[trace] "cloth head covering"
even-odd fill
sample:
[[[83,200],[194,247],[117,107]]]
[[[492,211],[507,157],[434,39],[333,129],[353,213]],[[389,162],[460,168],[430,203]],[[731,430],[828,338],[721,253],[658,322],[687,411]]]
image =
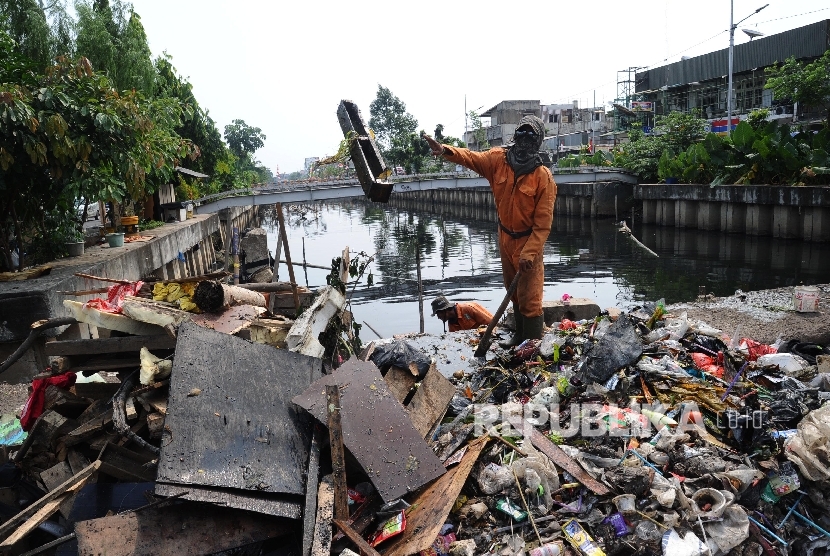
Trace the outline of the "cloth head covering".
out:
[[[544,139],[545,131],[544,122],[539,118],[533,115],[527,115],[521,119],[516,129],[517,131],[524,126],[529,126],[535,132],[537,136],[534,148],[532,154],[528,160],[521,161],[517,159],[515,151],[515,137],[507,149],[507,160],[517,177],[526,174],[532,173],[537,167],[542,165],[543,162],[538,152]]]
[[[452,305],[444,295],[440,295],[431,302],[432,310],[432,316],[436,315],[438,311],[440,311],[452,308]]]

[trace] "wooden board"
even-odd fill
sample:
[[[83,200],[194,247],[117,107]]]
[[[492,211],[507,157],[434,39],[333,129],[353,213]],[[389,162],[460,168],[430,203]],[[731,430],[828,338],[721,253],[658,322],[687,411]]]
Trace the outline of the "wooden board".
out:
[[[408,556],[430,548],[441,530],[471,470],[489,439],[485,436],[471,442],[460,463],[451,469],[447,473],[417,495],[407,513],[407,528],[402,534],[388,541],[382,552],[384,556]]]
[[[451,383],[433,366],[427,373],[407,407],[413,424],[423,438],[427,437],[435,425],[443,416],[455,392],[455,386]]]
[[[392,365],[384,376],[388,387],[393,396],[402,404],[404,403],[416,381],[415,377],[407,370]]]
[[[235,511],[228,509],[187,504],[172,507],[150,508],[142,511],[78,522],[75,526],[79,556],[97,556],[103,554],[107,556],[172,556],[210,554],[252,544],[280,536],[290,531],[290,526],[283,521],[258,514]]]
[[[177,341],[166,334],[158,334],[149,336],[134,336],[76,340],[54,341],[45,343],[45,354],[50,356],[67,355],[85,355],[105,353],[112,353],[139,352],[142,347],[147,347],[150,351],[168,349],[175,349]]]
[[[314,538],[315,522],[317,513],[317,509],[320,463],[320,446],[322,442],[322,435],[320,427],[316,427],[312,437],[307,474],[307,479],[305,500],[303,514],[303,539],[302,556],[310,556]]]
[[[158,469],[158,481],[173,484],[238,489],[260,493],[305,494],[305,471],[307,467],[312,422],[291,404],[291,397],[301,392],[322,375],[322,361],[265,345],[255,344],[187,322],[180,327],[171,380],[165,428],[169,433],[162,445]]]
[[[189,485],[174,485],[162,483],[156,483],[155,491],[156,495],[168,497],[179,495],[186,500],[209,503],[218,506],[232,508],[292,519],[301,519],[303,506],[303,498],[298,496],[274,494],[261,494],[243,490],[214,488]]]
[[[249,327],[258,316],[262,312],[260,308],[249,305],[239,305],[230,308],[220,314],[204,313],[192,316],[192,322],[209,329],[228,334],[233,334],[245,328]]]
[[[389,502],[419,488],[445,473],[444,467],[412,424],[406,411],[393,396],[376,366],[371,362],[364,362],[352,358],[331,374],[320,379],[292,401],[310,412],[320,423],[326,423],[327,416],[325,385],[337,384],[341,391],[340,403],[343,434],[345,446],[357,460],[370,479],[383,500]]]
[[[334,498],[333,479],[331,475],[327,475],[320,480],[317,498],[317,510],[313,534],[313,540],[311,550],[311,556],[330,556],[332,539],[332,526],[334,502]]]

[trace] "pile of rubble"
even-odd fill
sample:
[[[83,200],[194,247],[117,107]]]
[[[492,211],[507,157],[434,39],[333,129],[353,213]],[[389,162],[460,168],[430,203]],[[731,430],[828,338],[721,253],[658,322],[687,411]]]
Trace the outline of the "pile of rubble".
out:
[[[830,543],[830,350],[793,341],[765,345],[665,311],[663,306],[574,322],[562,318],[541,338],[506,352],[494,346],[482,360],[471,357],[482,331],[375,341],[354,354],[344,296],[336,287],[324,287],[295,321],[266,311],[269,300],[255,292],[204,280],[198,287],[166,283],[148,289],[128,282],[111,287],[106,301],[67,304],[77,322],[69,330],[97,336],[69,339],[64,335],[45,345],[54,365],[36,379],[20,423],[27,437],[10,427],[0,429],[11,448],[0,476],[0,549],[15,554],[290,554],[477,555],[694,555],[828,554]],[[436,361],[437,344],[450,342],[466,366],[453,372]],[[191,304],[219,312],[186,312]]]

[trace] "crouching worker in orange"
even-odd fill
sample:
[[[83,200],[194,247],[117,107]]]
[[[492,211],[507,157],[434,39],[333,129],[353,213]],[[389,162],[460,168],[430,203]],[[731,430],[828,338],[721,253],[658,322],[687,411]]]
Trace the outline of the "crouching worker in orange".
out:
[[[516,334],[502,347],[512,347],[527,339],[541,338],[544,325],[542,302],[544,281],[543,248],[551,228],[556,191],[556,186],[551,173],[543,164],[538,151],[544,138],[544,123],[536,116],[525,116],[520,120],[511,144],[504,148],[498,146],[482,153],[440,144],[429,136],[423,135],[435,156],[442,156],[449,161],[462,165],[482,175],[488,180],[495,199],[499,221],[499,239],[504,282],[506,289],[520,269],[521,274],[516,292],[512,299],[516,323]]]
[[[444,295],[440,295],[431,302],[433,312],[432,315],[437,317],[445,323],[449,323],[449,331],[454,332],[460,330],[467,330],[476,328],[482,325],[488,325],[494,316],[478,303],[472,302],[462,302],[451,304]]]

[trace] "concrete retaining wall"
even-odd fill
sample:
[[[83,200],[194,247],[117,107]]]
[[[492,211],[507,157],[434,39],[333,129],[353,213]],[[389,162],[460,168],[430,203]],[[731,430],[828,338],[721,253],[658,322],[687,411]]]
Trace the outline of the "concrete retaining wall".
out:
[[[673,185],[634,185],[634,197],[642,202],[642,213],[643,223],[737,233],[821,242],[830,241],[830,187],[758,186],[741,186]]]
[[[49,264],[53,267],[49,275],[30,280],[14,282],[0,282],[0,343],[20,341],[28,336],[33,321],[67,315],[62,303],[66,299],[84,301],[100,295],[70,296],[60,293],[90,290],[108,285],[99,281],[75,276],[76,273],[133,281],[151,279],[172,280],[212,272],[218,265],[212,236],[220,233],[220,220],[217,214],[196,216],[183,222],[170,223],[145,233],[146,236],[154,236],[153,240],[128,243],[119,248],[110,248],[105,245],[88,247],[83,256],[56,260]],[[239,207],[230,212],[233,222],[241,227],[247,227],[257,220],[255,207]]]
[[[446,214],[454,217],[496,222],[497,218],[493,196],[489,188],[478,187],[474,188],[440,189],[422,191],[396,192],[390,197],[389,205],[407,210]],[[633,184],[619,182],[597,182],[593,183],[561,183],[557,185],[557,197],[554,210],[555,216],[596,217],[624,217],[631,209],[633,198]]]

